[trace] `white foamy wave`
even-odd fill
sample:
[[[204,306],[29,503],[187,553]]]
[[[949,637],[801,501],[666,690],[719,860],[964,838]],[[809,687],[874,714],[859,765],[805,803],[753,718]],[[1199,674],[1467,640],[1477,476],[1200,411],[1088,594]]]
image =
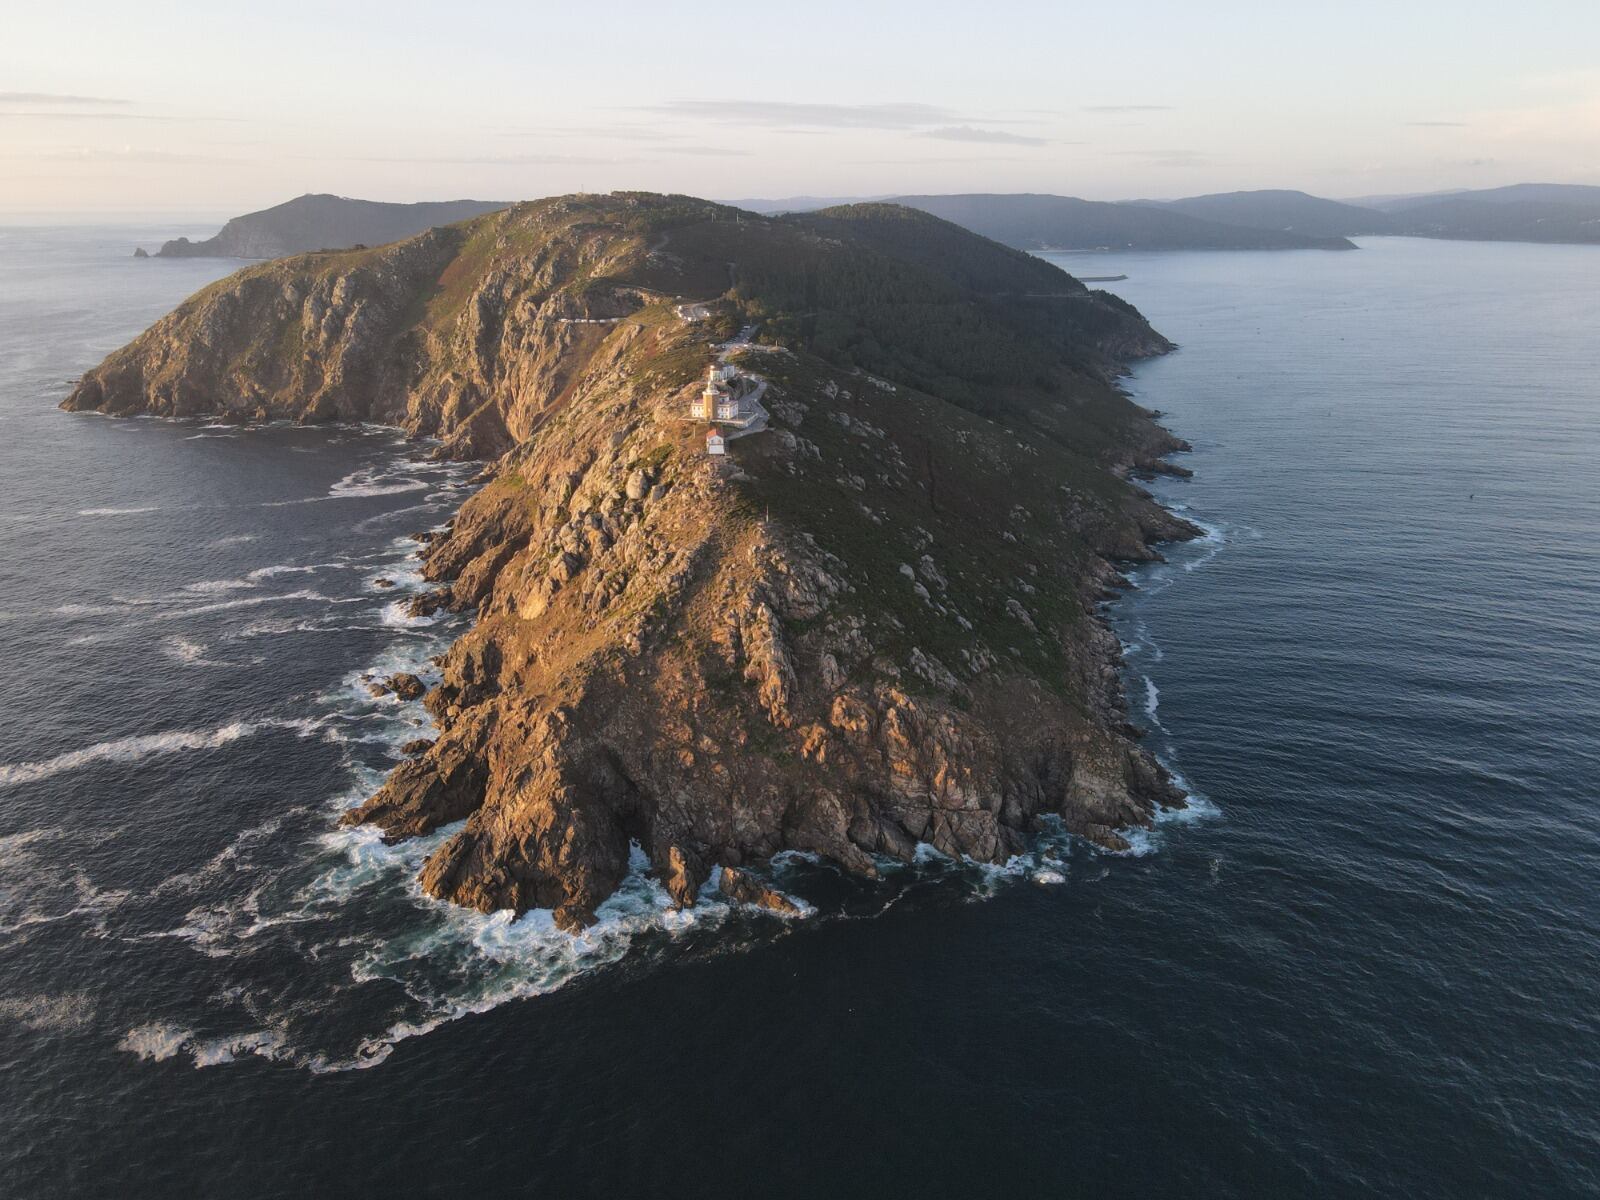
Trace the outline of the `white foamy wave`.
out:
[[[157,755],[219,748],[260,732],[275,729],[292,729],[301,736],[309,736],[321,727],[320,721],[272,719],[259,721],[237,721],[211,730],[195,731],[174,731],[115,739],[39,761],[0,764],[0,787],[16,786],[35,782],[66,772],[103,762],[132,763]]]
[[[441,609],[429,615],[412,616],[407,610],[408,600],[398,599],[385,605],[382,610],[380,619],[384,625],[394,628],[421,628],[433,625],[451,615],[447,610]]]
[[[207,1040],[191,1040],[187,1047],[196,1068],[201,1068],[234,1062],[239,1055],[253,1055],[275,1061],[289,1056],[287,1040],[281,1032],[274,1030],[254,1030],[242,1034]]]
[[[0,1020],[10,1021],[30,1030],[45,1032],[69,1031],[83,1029],[91,1023],[94,1013],[94,1000],[88,992],[76,992],[58,995],[42,994],[0,998]]]
[[[289,1055],[286,1039],[279,1030],[261,1029],[213,1038],[201,1038],[194,1030],[173,1024],[156,1022],[129,1029],[117,1045],[117,1049],[137,1055],[141,1060],[152,1062],[167,1061],[187,1053],[196,1069],[234,1062],[240,1055],[255,1055],[276,1061]]]
[[[426,854],[459,825],[426,838],[427,846],[386,846],[374,831],[359,829],[330,834],[326,844],[343,846],[348,862],[321,877],[302,897],[313,903],[347,904],[355,893],[380,881],[387,887],[403,872],[410,895],[423,917],[414,931],[366,948],[351,970],[358,982],[383,980],[399,984],[423,1009],[363,1042],[349,1059],[316,1058],[306,1064],[316,1073],[369,1068],[383,1061],[398,1042],[421,1035],[464,1016],[489,1010],[512,1000],[548,994],[581,974],[620,961],[640,937],[650,933],[673,939],[691,930],[718,928],[735,910],[708,882],[693,908],[679,911],[663,887],[647,875],[648,860],[636,845],[632,848],[629,874],[615,893],[597,908],[595,924],[574,934],[558,929],[549,910],[534,910],[517,917],[509,910],[487,915],[424,896],[415,882],[415,871]]]
[[[328,494],[329,498],[339,498],[383,496],[427,489],[433,485],[409,475],[396,475],[373,469],[359,469],[351,472],[331,486]]]
[[[78,516],[116,516],[144,514],[159,511],[159,506],[131,506],[129,507],[100,507],[83,509],[78,511]]]
[[[234,545],[253,542],[259,539],[259,535],[255,534],[226,535],[209,543],[209,548],[223,548]]]
[[[1186,795],[1186,806],[1182,808],[1158,809],[1155,819],[1158,826],[1165,824],[1184,824],[1223,815],[1221,809],[1203,793],[1196,789],[1184,775],[1175,768],[1171,762],[1158,756],[1158,760],[1171,776],[1173,781]]]
[[[255,583],[246,580],[234,579],[226,579],[195,582],[184,586],[183,591],[190,593],[203,594],[217,594],[256,587]]]
[[[1193,540],[1190,545],[1204,548],[1200,556],[1184,560],[1183,569],[1187,572],[1192,572],[1206,565],[1214,559],[1227,545],[1226,531],[1222,525],[1197,520],[1193,522],[1203,530],[1202,536]]]
[[[285,602],[310,602],[341,603],[342,601],[315,591],[301,590],[278,595],[246,597],[193,606],[159,614],[150,619],[155,620],[164,620],[189,617],[214,612]]]
[[[247,574],[246,579],[252,582],[289,574],[310,574],[325,569],[335,569],[344,565],[337,563],[320,563],[316,564],[275,564],[254,569]]]
[[[162,651],[168,657],[184,665],[208,668],[224,668],[236,665],[228,661],[208,657],[206,644],[181,636],[166,638],[162,645]]]
[[[164,1061],[175,1057],[191,1043],[195,1035],[192,1030],[166,1023],[151,1023],[128,1030],[117,1045],[117,1049],[134,1054],[146,1061]]]
[[[1147,716],[1158,728],[1162,727],[1157,713],[1160,701],[1160,692],[1153,679],[1145,677],[1145,693],[1144,709]]]
[[[180,637],[168,638],[164,646],[165,652],[171,657],[182,663],[193,665],[204,663],[205,648],[204,644]]]

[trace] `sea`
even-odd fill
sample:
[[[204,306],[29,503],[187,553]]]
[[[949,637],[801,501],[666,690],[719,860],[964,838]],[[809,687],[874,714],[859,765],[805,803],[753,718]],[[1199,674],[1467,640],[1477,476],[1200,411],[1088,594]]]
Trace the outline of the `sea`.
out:
[[[336,823],[429,727],[420,706],[370,692],[371,678],[433,668],[461,618],[412,619],[419,542],[470,494],[473,466],[441,463],[391,429],[106,418],[57,410],[75,377],[235,262],[132,259],[132,248],[197,228],[0,228],[0,1195],[11,1198],[640,1196],[1583,1197],[1600,1188],[1600,248],[1361,239],[1358,252],[1057,255],[1070,272],[1104,276],[1181,349],[1135,368],[1125,386],[1191,444],[1192,477],[1148,486],[1207,532],[1133,574],[1137,588],[1107,611],[1125,647],[1130,711],[1193,800],[1117,855],[1053,834],[1003,869],[926,858],[867,885],[799,856],[774,864],[780,883],[812,906],[798,921],[708,902],[680,915],[641,869],[579,938],[539,915],[471,914],[420,895],[413,874],[432,842],[395,847]]]

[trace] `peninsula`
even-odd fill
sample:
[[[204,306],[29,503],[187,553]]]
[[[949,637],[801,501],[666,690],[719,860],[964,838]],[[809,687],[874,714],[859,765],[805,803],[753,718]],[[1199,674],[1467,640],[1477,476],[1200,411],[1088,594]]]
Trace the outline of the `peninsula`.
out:
[[[413,236],[431,227],[450,224],[506,207],[505,203],[469,200],[411,203],[376,202],[324,194],[307,194],[270,208],[231,218],[215,236],[197,242],[181,237],[163,243],[156,257],[225,257],[265,259],[310,251],[377,245]],[[135,256],[149,257],[140,247]]]
[[[1130,306],[1042,261],[910,208],[873,203],[771,218],[683,196],[620,193],[531,201],[376,249],[306,254],[249,267],[203,290],[83,378],[63,407],[122,414],[391,423],[439,442],[439,454],[488,460],[481,487],[425,549],[425,575],[437,585],[416,603],[474,614],[423,700],[438,726],[347,819],[404,840],[462,823],[428,858],[420,878],[430,894],[483,910],[549,908],[564,928],[581,928],[625,877],[636,844],[677,903],[691,906],[707,887],[780,910],[790,902],[761,881],[762,865],[781,851],[811,852],[861,875],[927,844],[946,854],[1003,863],[1048,819],[1109,849],[1183,797],[1125,719],[1118,643],[1096,610],[1123,582],[1116,564],[1154,559],[1153,544],[1196,534],[1130,480],[1184,447],[1114,386],[1122,363],[1173,348]]]

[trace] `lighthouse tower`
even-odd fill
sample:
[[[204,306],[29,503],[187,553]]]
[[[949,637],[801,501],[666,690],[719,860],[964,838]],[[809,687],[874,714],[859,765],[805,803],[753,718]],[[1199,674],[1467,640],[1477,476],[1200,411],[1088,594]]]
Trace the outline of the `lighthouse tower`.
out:
[[[730,392],[725,383],[733,376],[733,369],[725,364],[713,363],[709,368],[703,389],[690,405],[690,416],[696,419],[734,421],[739,420],[741,407],[739,399]]]

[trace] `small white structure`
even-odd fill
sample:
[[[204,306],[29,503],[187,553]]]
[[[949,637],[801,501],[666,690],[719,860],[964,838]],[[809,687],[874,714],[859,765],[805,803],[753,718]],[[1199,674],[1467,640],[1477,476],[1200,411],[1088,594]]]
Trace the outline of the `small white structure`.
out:
[[[706,450],[709,455],[722,456],[726,454],[726,441],[720,431],[713,427],[707,431],[706,440]]]

